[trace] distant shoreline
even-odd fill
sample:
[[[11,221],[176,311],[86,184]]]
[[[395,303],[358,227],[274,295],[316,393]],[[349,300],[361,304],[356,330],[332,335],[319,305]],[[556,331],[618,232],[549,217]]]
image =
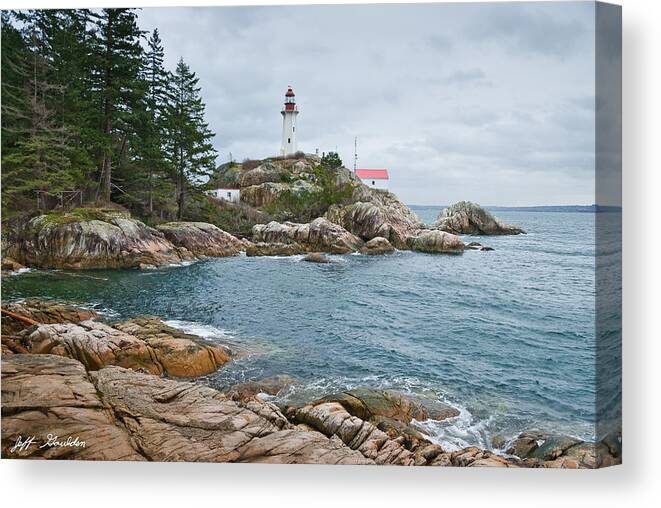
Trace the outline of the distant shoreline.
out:
[[[604,212],[618,213],[622,212],[622,206],[592,205],[543,205],[541,206],[523,206],[519,207],[511,206],[484,206],[484,208],[490,211],[523,212],[554,212],[577,213],[606,213]],[[448,205],[407,205],[412,209],[431,208],[446,208]]]

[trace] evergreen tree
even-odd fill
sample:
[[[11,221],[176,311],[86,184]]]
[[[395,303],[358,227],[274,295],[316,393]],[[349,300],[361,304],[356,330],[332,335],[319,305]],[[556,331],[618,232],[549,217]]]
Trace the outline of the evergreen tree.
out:
[[[23,24],[23,35],[10,25],[10,15],[3,14],[3,43],[2,118],[3,150],[2,154],[3,174],[3,208],[23,209],[38,191],[53,194],[64,191],[74,190],[81,181],[81,169],[84,165],[84,153],[77,147],[69,128],[58,121],[51,105],[55,102],[54,98],[61,93],[61,87],[51,82],[52,74],[49,39],[47,29],[51,13],[47,15],[37,14],[33,15],[20,13],[15,15]]]
[[[173,77],[171,96],[171,101],[168,118],[168,129],[170,160],[174,170],[174,174],[177,209],[177,218],[182,220],[185,208],[186,194],[189,189],[194,189],[204,183],[206,177],[211,176],[214,170],[217,154],[211,142],[215,134],[211,131],[204,119],[205,106],[200,96],[199,79],[184,61],[180,58]]]
[[[131,116],[142,97],[142,90],[139,84],[139,75],[143,58],[143,50],[139,40],[142,34],[137,25],[137,16],[133,9],[104,9],[99,13],[94,13],[90,15],[95,25],[93,44],[94,65],[92,69],[93,92],[96,97],[101,114],[100,161],[99,199],[104,202],[111,202],[113,161],[119,161],[124,158],[131,129]]]
[[[342,167],[343,163],[341,159],[338,154],[339,153],[334,152],[330,152],[324,155],[321,160],[321,166],[326,169],[336,169]]]
[[[150,215],[154,213],[154,201],[156,197],[159,207],[162,207],[164,193],[170,190],[168,178],[170,172],[165,153],[168,104],[168,89],[170,76],[163,66],[164,52],[158,29],[155,29],[149,38],[147,50],[145,54],[143,70],[142,74],[146,84],[145,118],[146,122],[143,131],[143,155],[144,169],[143,173],[146,179],[147,195],[147,209]]]

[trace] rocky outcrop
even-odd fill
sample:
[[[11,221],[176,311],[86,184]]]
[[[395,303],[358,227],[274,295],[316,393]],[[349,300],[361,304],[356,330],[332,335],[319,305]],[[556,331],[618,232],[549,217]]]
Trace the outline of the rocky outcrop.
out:
[[[595,443],[585,442],[571,436],[547,433],[540,431],[529,431],[521,434],[508,445],[506,453],[524,459],[524,463],[531,467],[568,468],[593,468],[604,467],[617,464],[621,461],[621,437],[613,440],[613,436],[608,436],[600,442]],[[620,444],[620,446],[607,446],[613,441]]]
[[[372,464],[372,460],[346,446],[338,439],[331,439],[318,432],[303,431],[291,425],[274,405],[255,399],[245,403],[233,401],[221,393],[205,386],[169,380],[117,367],[109,367],[87,374],[81,363],[71,359],[50,355],[13,355],[2,360],[2,458],[58,458],[65,459],[242,462],[352,464]],[[56,434],[60,443],[68,440],[78,444],[66,446],[45,446],[48,434]],[[34,444],[18,447],[19,437],[35,436]]]
[[[258,242],[254,243],[246,244],[246,254],[248,257],[259,256],[290,256],[294,255],[305,254],[309,251],[307,247],[297,243],[275,243]]]
[[[76,360],[50,355],[19,355],[2,356],[2,458],[33,458],[99,460],[145,460],[144,456],[134,448],[129,435],[122,426],[116,424],[112,412],[100,399],[95,386],[91,383],[83,365]],[[62,446],[46,446],[49,434],[59,442],[75,441],[76,445]],[[35,443],[28,440],[33,435]]]
[[[327,219],[343,227],[347,230],[365,240],[381,237],[385,238],[395,247],[401,249],[407,249],[407,238],[423,226],[418,217],[392,193],[369,188],[361,184],[354,189],[351,204],[337,204],[331,205],[325,215]]]
[[[370,423],[350,414],[339,402],[325,402],[318,404],[306,406],[296,411],[294,417],[295,421],[321,432],[329,437],[339,438],[345,445],[378,464],[403,465],[414,465],[413,453],[405,448],[400,441],[392,439],[386,434]]]
[[[214,372],[232,359],[232,351],[225,346],[205,340],[195,335],[185,333],[162,322],[158,317],[140,317],[113,325],[114,328],[141,340],[152,350],[157,362],[168,375],[180,377],[196,377]]]
[[[55,301],[40,299],[29,299],[19,303],[8,303],[2,305],[3,316],[2,321],[2,336],[15,335],[31,325],[30,321],[41,324],[66,323],[64,322],[75,323],[96,318],[98,313],[90,309],[85,309]]]
[[[391,253],[395,251],[395,249],[388,240],[382,237],[375,237],[370,240],[366,242],[360,252],[367,255],[381,255]]]
[[[112,327],[92,320],[83,321],[77,324],[68,323],[41,325],[29,333],[18,342],[32,354],[51,354],[73,358],[83,363],[88,370],[97,370],[110,365],[114,365],[159,375],[163,373],[174,376],[189,377],[204,375],[215,371],[230,359],[229,351],[222,346],[204,343],[198,337],[186,334],[166,325],[156,318],[138,318]]]
[[[362,240],[339,226],[323,218],[318,218],[307,224],[300,224],[288,222],[280,223],[274,221],[264,225],[257,225],[253,227],[253,240],[258,243],[294,244],[300,246],[300,251],[315,252],[347,253],[358,250],[363,244]]]
[[[126,268],[147,265],[156,266],[178,262],[194,257],[185,249],[177,248],[158,231],[129,216],[128,213],[115,210],[82,209],[77,211],[41,215],[17,226],[8,232],[7,250],[9,255],[24,265],[41,268],[87,269],[92,268]]]
[[[483,208],[476,204],[468,201],[461,201],[450,206],[442,211],[437,220],[436,227],[441,230],[456,234],[483,235],[513,235],[525,233],[523,229],[517,226],[505,224]]]
[[[328,258],[328,257],[321,253],[310,253],[303,258],[303,261],[308,262],[322,264],[327,264],[332,263],[331,259]]]
[[[200,256],[221,257],[237,255],[244,247],[243,242],[232,235],[222,230],[214,225],[202,222],[172,222],[156,226],[157,230],[163,233],[166,239],[170,241],[176,247],[182,247],[195,256]]]
[[[255,168],[242,172],[238,182],[242,188],[251,186],[260,185],[269,182],[277,183],[282,181],[289,173],[289,171],[282,167],[276,165],[271,162],[264,162]]]
[[[438,253],[459,254],[463,253],[465,247],[463,241],[458,236],[443,231],[429,230],[420,230],[413,235],[407,238],[407,245],[412,250],[429,253]]]
[[[320,399],[313,404],[328,402],[335,402],[340,404],[352,415],[365,420],[369,420],[374,417],[386,417],[408,425],[413,419],[421,421],[432,417],[439,420],[459,415],[458,410],[442,403],[429,401],[428,404],[433,408],[431,413],[426,404],[420,399],[405,395],[399,392],[390,390],[380,390],[363,387],[359,387],[348,391],[332,394]]]
[[[8,257],[3,257],[1,264],[1,270],[4,271],[12,272],[20,270],[26,268],[25,266],[13,259]]]
[[[320,401],[297,408],[287,408],[284,414],[276,405],[256,397],[257,393],[275,392],[288,383],[289,379],[258,382],[253,386],[244,385],[231,389],[227,395],[203,385],[172,380],[115,366],[89,371],[77,360],[49,354],[16,354],[2,357],[2,458],[46,458],[55,459],[244,462],[277,463],[416,465],[472,467],[598,467],[620,462],[605,443],[549,446],[550,459],[505,457],[474,447],[450,452],[420,436],[409,435],[394,428],[384,429],[372,422],[376,411],[391,415],[391,421],[401,424],[408,419],[431,414],[430,410],[391,392],[356,392],[360,401]],[[369,421],[354,415],[351,411],[372,415]],[[25,442],[26,436],[35,436],[33,441]]]
[[[259,208],[274,202],[281,194],[290,189],[289,185],[285,183],[266,182],[266,183],[241,188],[241,200],[251,206]]]

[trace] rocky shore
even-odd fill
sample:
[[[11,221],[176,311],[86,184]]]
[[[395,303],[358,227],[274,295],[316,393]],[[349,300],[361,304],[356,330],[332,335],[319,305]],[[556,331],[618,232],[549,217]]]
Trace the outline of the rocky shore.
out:
[[[300,406],[277,405],[264,399],[263,393],[274,395],[296,380],[284,375],[234,386],[224,393],[186,379],[213,372],[234,357],[227,347],[171,328],[154,316],[111,324],[102,323],[93,311],[46,300],[32,300],[2,306],[2,458],[21,458],[343,464],[383,464],[394,465],[592,468],[620,463],[620,436],[612,436],[599,443],[587,443],[565,436],[551,436],[537,432],[525,433],[506,444],[503,455],[473,447],[452,451],[433,443],[415,423],[430,418],[438,420],[456,417],[459,412],[452,406],[395,392],[362,388],[332,394]]]
[[[465,234],[498,235],[524,233],[521,228],[504,224],[481,207],[470,202],[460,202],[444,210],[435,224],[423,224],[415,214],[392,193],[367,187],[346,168],[323,169],[313,155],[298,159],[271,159],[260,162],[256,167],[236,165],[223,171],[221,183],[240,186],[244,203],[235,210],[238,215],[246,213],[245,207],[252,209],[251,216],[281,218],[265,223],[255,223],[247,237],[237,237],[210,223],[185,221],[165,223],[150,227],[120,208],[82,208],[66,211],[52,212],[15,221],[3,228],[3,270],[15,270],[25,267],[45,269],[78,269],[151,268],[209,257],[235,256],[244,251],[249,256],[259,256],[359,252],[372,255],[390,253],[396,249],[445,254],[462,254],[467,246],[458,235]],[[231,214],[232,204],[222,203],[223,210]]]

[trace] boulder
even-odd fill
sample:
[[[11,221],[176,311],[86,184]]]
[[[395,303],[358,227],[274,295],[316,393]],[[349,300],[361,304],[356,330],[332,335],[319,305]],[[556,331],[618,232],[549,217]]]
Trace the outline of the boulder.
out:
[[[214,225],[202,222],[173,222],[159,225],[158,224],[157,229],[164,234],[165,238],[177,247],[182,247],[186,249],[195,256],[203,256],[220,257],[237,255],[244,247],[243,243],[237,238]]]
[[[546,468],[587,469],[593,469],[615,465],[621,463],[621,459],[612,455],[607,446],[602,443],[596,443],[582,442],[566,449],[561,455],[554,459],[545,461],[541,464]]]
[[[115,365],[159,375],[163,373],[174,376],[188,377],[204,375],[215,371],[231,359],[228,351],[220,345],[206,344],[196,336],[189,335],[167,326],[155,318],[139,318],[112,327],[92,320],[83,321],[77,324],[69,323],[41,325],[21,340],[21,344],[32,354],[52,354],[72,358],[80,361],[89,370],[97,370],[110,365]]]
[[[420,230],[407,239],[407,245],[411,250],[429,253],[437,253],[460,254],[464,252],[464,243],[458,236],[443,231],[435,230]]]
[[[211,342],[195,335],[189,334],[165,324],[157,317],[140,317],[113,325],[114,328],[144,341],[153,351],[157,362],[168,375],[180,377],[195,377],[215,372],[232,359],[232,352],[225,346]]]
[[[323,218],[318,218],[307,224],[301,224],[288,222],[280,223],[273,221],[267,224],[261,224],[253,227],[253,240],[257,242],[290,244],[299,244],[309,252],[317,252],[346,253],[358,250],[363,244],[362,240],[341,227]]]
[[[382,237],[374,237],[365,243],[365,245],[360,250],[361,253],[368,255],[381,255],[391,253],[395,251],[395,249],[388,240]]]
[[[303,261],[316,263],[325,264],[332,263],[332,261],[326,256],[320,253],[310,253],[303,258]]]
[[[83,363],[88,370],[96,370],[109,365],[116,365],[157,374],[164,373],[161,365],[155,361],[152,350],[142,340],[125,333],[99,322],[88,320],[77,324],[69,323],[41,325],[29,334],[21,342],[31,354],[51,354],[75,359]]]
[[[340,404],[352,415],[364,420],[377,416],[391,418],[405,424],[409,424],[412,419],[425,420],[429,418],[429,412],[421,402],[393,390],[380,390],[363,387],[359,387],[348,391],[328,395],[312,403],[314,405],[329,402],[335,402]]]
[[[506,451],[507,454],[516,456],[523,459],[530,457],[533,451],[535,451],[544,440],[547,435],[539,431],[529,431],[521,434],[515,439],[510,444]]]
[[[35,217],[12,228],[7,235],[8,253],[19,262],[28,266],[51,269],[130,268],[145,264],[157,266],[179,262],[193,257],[187,250],[178,248],[166,239],[162,233],[129,216],[124,212],[114,210],[94,209],[81,209],[63,213],[54,212]]]
[[[526,232],[519,227],[505,224],[483,208],[476,204],[468,201],[460,201],[443,210],[437,219],[436,226],[440,230],[455,234],[484,235],[514,235]]]
[[[25,268],[25,266],[11,258],[7,257],[2,257],[1,268],[2,271],[8,271],[13,272]]]
[[[282,243],[278,242],[274,243],[257,242],[245,245],[246,253],[247,257],[264,256],[290,256],[308,253],[307,247],[297,243]]]
[[[255,397],[260,394],[276,395],[283,390],[297,382],[295,378],[287,375],[277,375],[258,380],[239,384],[231,386],[226,392],[229,397],[233,400],[247,400]]]
[[[559,435],[553,435],[547,437],[532,451],[528,454],[529,457],[544,460],[553,460],[564,454],[569,448],[582,443],[581,440],[569,436]]]
[[[360,185],[354,189],[351,204],[334,204],[330,206],[325,215],[327,219],[343,227],[349,231],[365,240],[381,237],[386,239],[396,248],[407,249],[406,238],[422,227],[422,223],[417,216],[392,193],[369,188],[364,185]]]

